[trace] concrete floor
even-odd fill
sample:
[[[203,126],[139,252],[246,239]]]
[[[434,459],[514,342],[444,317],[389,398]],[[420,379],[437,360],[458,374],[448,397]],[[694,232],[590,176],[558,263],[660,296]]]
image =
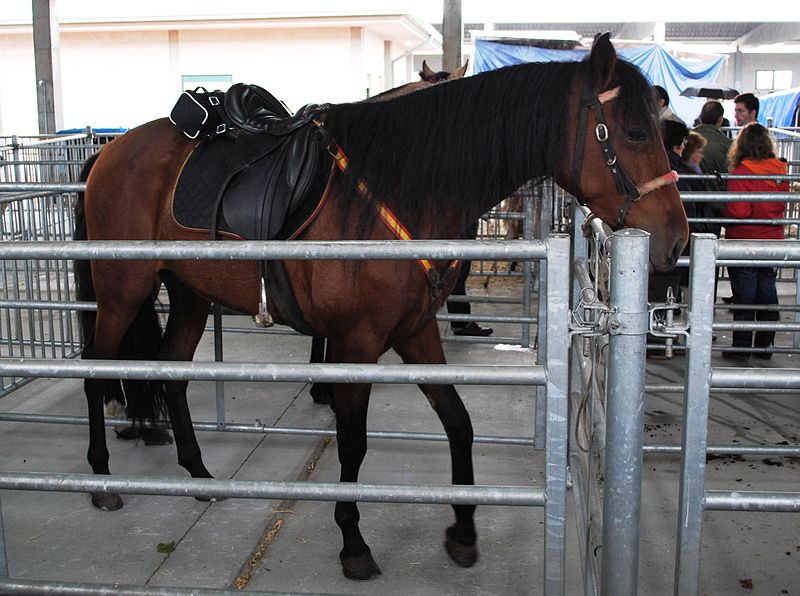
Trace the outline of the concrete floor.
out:
[[[340,537],[330,502],[272,502],[238,499],[209,504],[187,498],[128,495],[122,510],[112,513],[95,510],[84,494],[7,491],[1,493],[9,571],[11,578],[165,586],[232,588],[239,582],[245,590],[362,594],[541,594],[543,510],[537,508],[479,507],[476,518],[481,558],[475,567],[463,570],[450,562],[442,546],[443,531],[453,518],[449,506],[361,504],[362,529],[384,574],[369,583],[354,583],[343,578],[339,564]],[[705,517],[701,595],[800,594],[800,519],[789,514],[708,512]],[[335,442],[312,437],[203,432],[199,436],[207,467],[219,478],[336,481],[339,473]],[[671,454],[645,456],[640,559],[640,594],[656,596],[672,593],[674,565],[679,459]],[[800,406],[796,395],[712,395],[709,444],[800,442]],[[83,426],[0,423],[0,471],[89,473],[86,461],[87,429]],[[228,422],[334,428],[333,414],[327,407],[313,404],[305,384],[227,384],[226,405]],[[361,473],[361,482],[443,484],[450,479],[449,453],[444,442],[373,440]],[[476,434],[531,435],[533,420],[533,388],[464,386],[459,389],[472,416]],[[711,459],[707,475],[708,488],[799,491],[798,458],[733,457]],[[385,430],[441,431],[438,421],[417,387],[384,384],[373,388],[369,428]],[[544,486],[542,454],[526,447],[477,444],[473,450],[478,483]],[[81,381],[38,380],[0,400],[0,410],[86,415]],[[182,477],[173,446],[152,447],[116,440],[108,429],[112,472],[120,474]],[[226,338],[226,361],[306,362],[310,341],[295,336],[266,337],[240,334]],[[681,395],[654,394],[647,397],[645,438],[648,443],[679,443]],[[447,343],[450,363],[533,363],[533,352],[500,351],[488,345]],[[570,494],[566,594],[581,594],[580,566]],[[215,411],[212,383],[191,383],[190,398],[195,420],[214,420]],[[664,361],[648,360],[648,382],[682,381],[684,357]],[[212,360],[211,340],[205,337],[196,359]],[[794,366],[791,356],[776,356],[769,366]],[[512,330],[495,324],[495,334],[510,335]]]

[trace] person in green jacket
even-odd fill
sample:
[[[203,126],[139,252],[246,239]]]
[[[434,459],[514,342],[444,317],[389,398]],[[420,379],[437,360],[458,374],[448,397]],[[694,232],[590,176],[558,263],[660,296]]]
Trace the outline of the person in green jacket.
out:
[[[727,135],[719,130],[722,124],[724,111],[721,103],[713,99],[704,104],[699,117],[700,122],[693,130],[702,135],[707,141],[701,166],[704,171],[710,173],[728,173],[727,157],[732,141]],[[711,180],[708,189],[721,192],[726,190],[726,183],[721,180]]]

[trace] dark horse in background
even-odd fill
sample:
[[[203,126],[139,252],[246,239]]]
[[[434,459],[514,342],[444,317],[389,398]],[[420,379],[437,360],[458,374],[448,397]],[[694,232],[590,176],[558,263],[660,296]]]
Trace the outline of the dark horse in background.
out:
[[[614,227],[639,227],[651,232],[650,260],[657,271],[672,268],[688,237],[688,225],[661,141],[647,81],[635,67],[618,60],[607,34],[598,38],[586,62],[526,64],[459,79],[386,101],[326,106],[323,118],[327,137],[347,153],[351,167],[342,174],[332,166],[321,173],[312,190],[329,189],[326,203],[298,240],[394,239],[359,189],[363,179],[372,197],[383,202],[417,239],[450,239],[528,180],[550,176]],[[409,364],[446,363],[435,314],[451,290],[456,276],[446,276],[447,262],[434,262],[434,270],[449,283],[433,285],[415,261],[285,261],[288,279],[308,326],[330,342],[331,363],[373,363],[392,348]],[[257,314],[260,296],[259,265],[253,261],[157,260],[139,261],[96,261],[76,263],[81,296],[95,295],[97,303],[94,333],[87,336],[84,358],[114,359],[131,353],[125,343],[153,308],[153,289],[161,279],[169,292],[170,316],[156,356],[161,360],[191,360],[204,330],[211,301],[238,311]],[[171,211],[170,198],[182,165],[196,145],[164,118],[136,128],[106,146],[86,168],[87,188],[76,207],[76,237],[94,240],[206,240],[208,234],[177,226]],[[370,384],[334,385],[338,449],[342,482],[356,482],[367,447],[366,426]],[[450,439],[453,484],[474,485],[471,449],[473,432],[468,413],[453,385],[420,385]],[[187,381],[156,382],[166,403],[181,465],[194,477],[212,478],[202,460],[187,405]],[[340,558],[345,576],[365,580],[381,573],[360,531],[356,502],[338,502],[334,514],[344,540]],[[95,474],[110,474],[103,413],[104,396],[118,391],[119,381],[88,378],[85,383],[90,422],[89,462]],[[446,550],[458,565],[471,566],[478,558],[473,506],[455,505],[455,523],[446,529]],[[94,505],[111,510],[123,506],[119,494],[94,493]],[[275,322],[286,322],[285,316],[270,303]]]

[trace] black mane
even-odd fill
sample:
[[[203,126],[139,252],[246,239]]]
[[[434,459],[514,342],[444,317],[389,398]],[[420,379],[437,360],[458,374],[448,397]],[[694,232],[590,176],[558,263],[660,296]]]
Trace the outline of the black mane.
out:
[[[553,175],[557,162],[566,156],[566,119],[569,98],[577,78],[583,78],[588,70],[587,62],[551,63],[516,65],[437,85],[381,103],[349,103],[330,106],[326,122],[328,130],[347,155],[351,166],[350,182],[354,184],[356,175],[364,179],[372,195],[395,209],[413,233],[425,213],[438,217],[447,216],[446,210],[456,201],[460,211],[471,213],[476,218],[488,207],[498,202],[529,180]],[[625,115],[625,119],[655,132],[654,112],[648,84],[636,67],[619,60],[616,73],[622,92],[614,107]]]

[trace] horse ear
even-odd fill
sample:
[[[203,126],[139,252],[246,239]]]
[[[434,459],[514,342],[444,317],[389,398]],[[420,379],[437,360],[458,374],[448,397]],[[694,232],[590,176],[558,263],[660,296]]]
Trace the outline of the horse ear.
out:
[[[457,68],[449,77],[448,75],[448,80],[451,80],[461,78],[465,75],[469,62],[468,57],[463,66]]]
[[[423,60],[421,72],[420,70],[419,75],[424,82],[435,76],[436,73],[430,69],[425,60]]]
[[[594,89],[599,92],[606,90],[611,86],[616,65],[617,57],[616,53],[610,39],[610,33],[606,32],[595,37],[589,57],[589,67],[592,78]]]

